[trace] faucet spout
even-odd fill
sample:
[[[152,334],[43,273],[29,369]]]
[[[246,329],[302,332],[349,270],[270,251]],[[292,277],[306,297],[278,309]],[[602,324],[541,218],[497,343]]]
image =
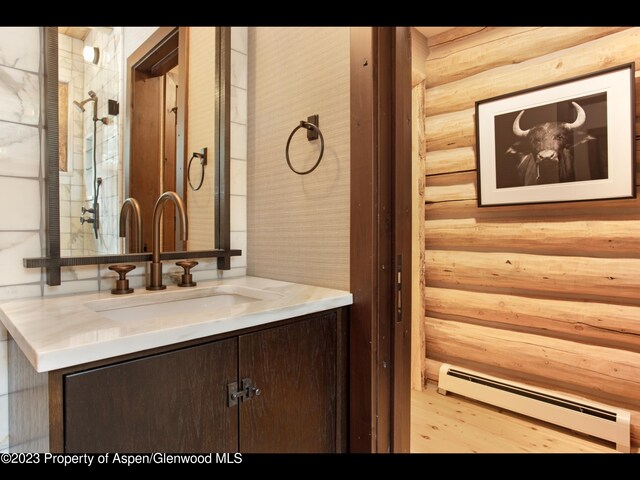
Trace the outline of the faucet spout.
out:
[[[167,288],[162,283],[162,265],[160,261],[160,228],[163,210],[164,205],[170,200],[174,203],[181,219],[181,239],[185,242],[188,238],[188,222],[185,205],[183,201],[177,193],[171,191],[167,191],[162,194],[155,203],[153,214],[152,237],[152,257],[150,277],[150,282],[146,290],[159,290]]]
[[[140,205],[136,199],[130,196],[129,198],[125,199],[121,208],[119,222],[119,236],[124,238],[126,234],[126,224],[128,215],[132,215],[136,230],[136,250],[132,250],[132,253],[136,251],[141,252],[143,251],[142,238],[142,222]]]

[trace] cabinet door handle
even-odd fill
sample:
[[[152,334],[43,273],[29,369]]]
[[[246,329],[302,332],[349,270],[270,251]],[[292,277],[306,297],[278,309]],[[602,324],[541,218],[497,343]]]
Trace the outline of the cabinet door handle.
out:
[[[257,396],[261,395],[262,390],[252,385],[252,380],[249,378],[244,378],[241,382],[241,389],[238,389],[238,384],[234,382],[227,384],[227,391],[228,405],[229,407],[237,405],[240,402],[244,402],[250,400],[254,395]]]

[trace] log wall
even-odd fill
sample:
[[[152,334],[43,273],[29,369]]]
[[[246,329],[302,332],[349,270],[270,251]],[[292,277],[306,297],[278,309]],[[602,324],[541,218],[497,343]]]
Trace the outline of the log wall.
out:
[[[639,199],[487,208],[477,209],[474,107],[476,101],[634,61],[640,69],[640,28],[596,27],[555,28],[549,27],[456,28],[430,39],[423,81],[414,87],[414,156],[416,217],[414,237],[419,246],[414,261],[414,292],[419,292],[413,328],[413,388],[422,389],[428,379],[437,381],[437,366],[445,362],[631,409],[633,445],[640,445],[640,203]]]

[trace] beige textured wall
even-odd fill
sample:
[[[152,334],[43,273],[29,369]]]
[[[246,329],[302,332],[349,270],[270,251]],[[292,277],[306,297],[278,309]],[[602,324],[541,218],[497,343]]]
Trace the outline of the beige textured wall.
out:
[[[188,158],[192,152],[200,152],[202,148],[207,147],[210,156],[205,171],[205,178],[200,190],[194,191],[187,185],[186,193],[189,222],[189,241],[188,246],[189,250],[211,249],[214,245],[214,170],[213,157],[215,153],[215,123],[214,119],[215,101],[215,27],[190,27],[189,33],[188,146]],[[193,159],[191,171],[191,182],[196,188],[200,180],[201,168],[199,159]]]
[[[248,90],[248,274],[341,289],[349,289],[350,185],[350,78],[349,72],[350,38],[349,28],[332,27],[328,28],[250,28],[248,50],[249,65]],[[285,145],[292,130],[302,120],[313,114],[320,114],[320,126],[326,142],[324,157],[319,167],[306,177],[297,175],[288,168],[285,158]],[[308,142],[304,131],[299,130],[292,141],[291,150],[292,162],[297,169],[307,169],[316,161],[320,142]]]

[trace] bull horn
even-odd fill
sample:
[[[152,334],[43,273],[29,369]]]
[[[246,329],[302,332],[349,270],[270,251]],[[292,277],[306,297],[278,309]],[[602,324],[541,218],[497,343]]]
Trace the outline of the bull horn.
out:
[[[572,123],[565,123],[564,125],[567,129],[571,130],[575,130],[583,126],[586,121],[586,114],[582,107],[575,102],[571,102],[577,112],[577,116],[576,120]]]
[[[526,110],[522,110],[519,114],[514,121],[513,126],[513,132],[516,136],[521,137],[526,137],[528,134],[530,130],[527,130],[523,131],[520,127],[520,120],[525,111]]]

